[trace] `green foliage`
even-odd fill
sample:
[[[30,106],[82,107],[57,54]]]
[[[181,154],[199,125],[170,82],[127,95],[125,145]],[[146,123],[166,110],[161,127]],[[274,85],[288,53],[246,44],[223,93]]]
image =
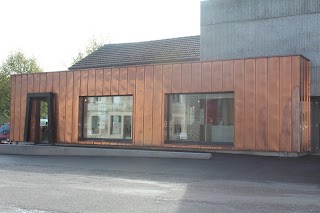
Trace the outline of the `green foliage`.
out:
[[[10,115],[10,77],[2,74],[0,74],[0,117],[1,123],[4,123],[9,121]]]
[[[19,52],[12,53],[10,54],[2,65],[0,71],[0,73],[5,74],[3,75],[9,76],[15,74],[21,74],[30,73],[41,72],[43,71],[37,63],[36,59],[34,58],[26,58],[24,54],[22,52],[18,51]]]
[[[3,62],[1,67],[0,68],[0,120],[4,122],[8,122],[10,117],[10,92],[11,84],[10,75],[19,74],[33,73],[38,72],[42,72],[42,70],[38,64],[35,58],[27,58],[22,52],[18,51],[19,52],[12,53],[8,55],[7,59]]]
[[[84,51],[79,51],[76,57],[74,58],[73,59],[72,65],[78,62],[88,55],[97,50],[105,44],[104,40],[98,40],[94,38],[93,38],[91,39],[90,39],[87,46],[86,46]]]

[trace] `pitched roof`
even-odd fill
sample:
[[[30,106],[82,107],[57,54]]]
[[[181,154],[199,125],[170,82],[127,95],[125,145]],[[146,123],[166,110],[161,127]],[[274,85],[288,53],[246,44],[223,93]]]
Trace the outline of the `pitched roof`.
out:
[[[159,40],[130,43],[110,44],[106,44],[83,59],[71,66],[68,70],[91,68],[122,66],[137,65],[159,63],[165,63],[189,61],[200,61],[200,35],[196,36],[192,36]]]

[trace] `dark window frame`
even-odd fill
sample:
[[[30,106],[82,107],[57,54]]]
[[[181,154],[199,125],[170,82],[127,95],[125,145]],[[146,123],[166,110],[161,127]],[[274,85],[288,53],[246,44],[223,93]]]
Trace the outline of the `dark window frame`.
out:
[[[132,138],[130,139],[121,139],[103,138],[85,138],[84,135],[84,112],[85,98],[108,97],[112,97],[112,101],[113,101],[113,97],[132,97],[132,115],[131,132],[134,128],[133,127],[133,122],[134,102],[134,95],[132,94],[127,94],[125,95],[111,95],[91,96],[79,96],[79,127],[78,132],[79,130],[78,139],[80,141],[87,141],[106,142],[114,142],[128,144],[133,144],[133,132],[130,134],[132,134]]]
[[[234,101],[235,99],[235,92],[233,91],[225,91],[221,92],[206,92],[186,93],[165,93],[165,99],[164,103],[165,107],[164,114],[164,121],[168,124],[164,126],[166,134],[164,134],[164,144],[188,145],[196,145],[217,146],[222,146],[228,148],[233,148],[235,144],[233,143],[235,142],[216,142],[198,141],[194,141],[182,140],[184,141],[178,140],[170,140],[170,124],[169,126],[170,120],[170,96],[177,95],[194,95],[215,94],[228,94],[232,93],[234,97]],[[235,123],[234,125],[234,136],[235,134]],[[235,115],[235,106],[234,108],[234,117]]]

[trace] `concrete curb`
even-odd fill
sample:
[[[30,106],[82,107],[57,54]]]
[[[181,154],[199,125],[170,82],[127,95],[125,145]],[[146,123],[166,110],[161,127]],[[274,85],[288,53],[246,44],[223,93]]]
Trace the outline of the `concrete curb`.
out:
[[[212,154],[210,153],[185,152],[165,151],[157,151],[137,150],[117,149],[95,148],[70,147],[48,146],[22,145],[5,145],[0,145],[0,154],[11,155],[29,155],[52,156],[94,156],[117,157],[137,157],[160,158],[171,158],[194,159],[201,159],[206,160],[212,158]]]
[[[305,156],[309,153],[305,152],[298,153],[296,152],[268,152],[250,151],[244,151],[230,150],[232,151],[224,150],[215,150],[212,152],[216,153],[229,154],[249,155],[261,156],[270,157],[275,157],[292,158],[296,158]]]

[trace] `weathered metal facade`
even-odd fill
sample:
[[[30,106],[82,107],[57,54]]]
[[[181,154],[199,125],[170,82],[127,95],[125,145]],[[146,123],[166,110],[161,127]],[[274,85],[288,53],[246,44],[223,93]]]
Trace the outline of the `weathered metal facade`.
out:
[[[55,94],[55,117],[56,143],[67,144],[88,144],[93,145],[161,148],[198,149],[210,150],[219,149],[261,151],[302,152],[310,150],[310,82],[309,61],[302,56],[286,56],[282,57],[256,58],[221,61],[189,62],[183,63],[163,64],[69,71],[40,73],[11,76],[11,125],[10,140],[15,141],[24,141],[27,93],[38,93],[51,92]],[[226,147],[212,144],[202,145],[178,144],[167,144],[164,137],[165,111],[166,94],[199,93],[207,93],[222,92],[234,92],[234,108],[235,110],[234,145]],[[133,119],[132,126],[133,130],[132,143],[125,143],[99,140],[79,141],[79,97],[84,96],[109,96],[111,95],[132,95],[134,102]]]

